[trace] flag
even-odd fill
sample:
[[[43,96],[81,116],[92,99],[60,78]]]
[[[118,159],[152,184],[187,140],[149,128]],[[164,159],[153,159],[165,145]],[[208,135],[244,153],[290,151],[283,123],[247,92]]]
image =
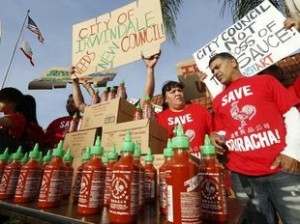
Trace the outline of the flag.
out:
[[[27,28],[31,31],[37,35],[39,41],[42,43],[44,42],[44,39],[40,31],[40,30],[33,20],[31,19],[29,15],[28,16],[28,23]]]
[[[30,61],[30,62],[32,65],[33,66],[34,66],[33,59],[33,53],[31,48],[28,42],[24,39],[23,40],[21,44],[21,48],[20,48],[21,50],[24,54]]]

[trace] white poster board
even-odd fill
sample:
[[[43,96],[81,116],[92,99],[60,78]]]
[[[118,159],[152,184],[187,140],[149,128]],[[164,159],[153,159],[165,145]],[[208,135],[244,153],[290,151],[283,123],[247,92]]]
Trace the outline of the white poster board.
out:
[[[199,69],[207,74],[207,76],[204,81],[212,95],[213,98],[223,90],[223,86],[212,74],[208,66],[210,58],[216,54],[222,52],[229,52],[237,59],[241,72],[246,76],[251,76],[256,74],[294,52],[300,48],[300,34],[295,28],[286,30],[283,26],[285,18],[269,1],[264,1],[258,6],[241,19],[227,29],[206,45],[198,50],[193,55]]]
[[[131,3],[114,11],[80,23],[73,25],[72,56],[72,62],[76,72],[72,78],[76,77],[80,77],[97,72],[103,71],[141,59],[142,54],[147,57],[159,52],[160,44],[165,41],[165,36],[161,9],[160,0],[152,0],[150,4],[148,0],[140,0]]]

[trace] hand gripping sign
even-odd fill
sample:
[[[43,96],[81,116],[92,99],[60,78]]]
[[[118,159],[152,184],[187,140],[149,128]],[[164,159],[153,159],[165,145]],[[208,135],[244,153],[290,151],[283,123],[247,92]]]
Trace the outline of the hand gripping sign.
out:
[[[241,72],[246,76],[251,76],[256,74],[294,52],[300,48],[300,33],[295,29],[284,29],[283,24],[285,17],[268,1],[263,1],[261,4],[251,11],[241,19],[227,29],[206,45],[198,50],[193,55],[199,69],[207,74],[207,76],[204,81],[212,95],[213,98],[223,90],[223,85],[214,77],[209,68],[208,65],[210,58],[216,54],[222,52],[229,52],[237,59]]]

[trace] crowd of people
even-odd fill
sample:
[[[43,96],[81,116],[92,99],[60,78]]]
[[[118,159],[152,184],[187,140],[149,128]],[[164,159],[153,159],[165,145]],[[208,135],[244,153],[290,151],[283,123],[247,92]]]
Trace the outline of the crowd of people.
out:
[[[278,216],[285,223],[300,223],[300,171],[300,115],[298,109],[300,104],[299,91],[300,78],[296,80],[293,91],[289,91],[276,79],[275,71],[272,77],[267,70],[258,75],[249,78],[242,75],[237,61],[230,53],[223,52],[212,57],[209,62],[209,67],[214,75],[226,88],[213,99],[213,113],[209,112],[207,108],[197,103],[186,103],[183,91],[184,87],[182,83],[175,81],[168,81],[163,85],[161,93],[163,98],[163,111],[156,114],[157,121],[168,130],[169,137],[173,138],[174,128],[179,124],[183,125],[185,134],[190,140],[190,153],[196,157],[201,158],[200,148],[204,143],[205,134],[210,135],[211,141],[218,150],[218,154],[227,154],[226,168],[235,175],[245,188],[251,203],[248,210],[248,223],[275,223]],[[80,87],[79,79],[73,77],[72,92],[69,96],[66,105],[68,116],[61,117],[51,122],[45,130],[39,125],[36,110],[36,100],[30,95],[25,95],[15,88],[9,87],[0,90],[0,112],[4,113],[0,120],[0,150],[4,151],[7,147],[12,153],[22,144],[25,152],[30,150],[37,142],[43,150],[54,148],[64,138],[66,130],[74,115],[83,113],[86,106]],[[148,58],[142,56],[146,69],[146,78],[144,90],[140,102],[142,107],[145,100],[144,96],[153,97],[155,86],[155,67],[162,53],[158,53]],[[300,20],[289,18],[283,23],[287,29],[293,26],[300,31]],[[84,86],[90,95],[95,94],[92,86]],[[226,97],[237,92],[242,94],[235,97]]]

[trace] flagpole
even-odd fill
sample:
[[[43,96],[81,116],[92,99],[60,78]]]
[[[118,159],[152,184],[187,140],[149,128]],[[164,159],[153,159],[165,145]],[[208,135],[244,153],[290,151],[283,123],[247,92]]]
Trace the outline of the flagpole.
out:
[[[30,10],[27,10],[27,12],[22,26],[17,40],[12,54],[8,67],[6,71],[6,73],[3,80],[1,85],[1,89],[3,89],[5,83],[10,69],[12,62],[14,58],[15,53],[21,37],[23,30],[25,26],[26,20],[29,14]]]

